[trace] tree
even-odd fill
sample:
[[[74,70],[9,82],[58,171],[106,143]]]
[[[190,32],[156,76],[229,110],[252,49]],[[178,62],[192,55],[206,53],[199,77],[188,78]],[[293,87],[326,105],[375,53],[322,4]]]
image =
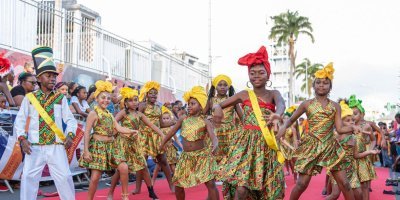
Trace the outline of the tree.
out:
[[[294,92],[293,87],[294,80],[293,79],[294,74],[293,73],[295,66],[295,61],[297,53],[295,50],[294,46],[300,34],[302,34],[310,37],[311,40],[314,44],[314,36],[312,35],[313,29],[309,21],[308,17],[300,16],[299,15],[298,11],[293,12],[288,10],[288,11],[272,17],[271,18],[274,24],[270,32],[269,39],[273,39],[277,41],[277,45],[280,46],[285,45],[289,45],[289,51],[290,67],[289,90],[289,105],[293,105],[293,96]]]
[[[323,68],[323,65],[319,63],[311,63],[311,62],[308,58],[304,58],[303,62],[300,64],[296,66],[294,74],[295,75],[297,80],[300,76],[304,78],[302,80],[303,82],[301,86],[301,91],[305,92],[308,94],[308,98],[311,94],[312,82],[315,77],[314,75],[316,71]]]

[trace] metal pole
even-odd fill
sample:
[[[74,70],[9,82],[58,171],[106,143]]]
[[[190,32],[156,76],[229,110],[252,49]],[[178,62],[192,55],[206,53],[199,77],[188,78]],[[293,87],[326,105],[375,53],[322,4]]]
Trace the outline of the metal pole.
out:
[[[308,99],[310,96],[309,97],[308,83],[308,62],[306,62],[306,72],[305,76],[306,84],[306,92]]]
[[[209,25],[208,29],[209,29],[208,35],[209,43],[209,50],[208,48],[209,53],[208,68],[208,74],[209,78],[208,76],[209,81],[211,81],[212,75],[211,70],[212,60],[211,43],[211,0],[209,0],[209,22],[208,26]]]

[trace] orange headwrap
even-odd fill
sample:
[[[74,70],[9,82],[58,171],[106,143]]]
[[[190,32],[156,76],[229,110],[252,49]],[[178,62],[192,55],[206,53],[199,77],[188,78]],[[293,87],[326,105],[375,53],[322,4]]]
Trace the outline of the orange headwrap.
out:
[[[248,66],[249,68],[255,65],[262,64],[263,64],[266,70],[267,70],[268,76],[271,74],[270,64],[268,60],[268,54],[266,48],[263,46],[261,46],[259,50],[255,53],[250,53],[242,57],[238,60],[238,63],[239,65]]]

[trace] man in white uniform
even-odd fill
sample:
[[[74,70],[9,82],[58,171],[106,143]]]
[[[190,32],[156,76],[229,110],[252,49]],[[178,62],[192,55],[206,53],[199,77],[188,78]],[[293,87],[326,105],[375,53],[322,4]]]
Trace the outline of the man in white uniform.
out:
[[[31,200],[36,199],[39,186],[39,182],[44,166],[47,164],[58,191],[59,195],[62,200],[70,200],[75,199],[74,185],[69,167],[66,150],[71,144],[77,128],[77,122],[74,118],[69,108],[66,97],[53,89],[58,74],[54,65],[52,48],[47,47],[40,47],[32,50],[32,55],[37,76],[39,90],[26,95],[22,103],[16,118],[15,124],[17,135],[25,155],[21,186],[20,200]],[[67,125],[65,133],[62,130],[62,124],[63,120]],[[25,129],[28,117],[30,117],[28,132]]]

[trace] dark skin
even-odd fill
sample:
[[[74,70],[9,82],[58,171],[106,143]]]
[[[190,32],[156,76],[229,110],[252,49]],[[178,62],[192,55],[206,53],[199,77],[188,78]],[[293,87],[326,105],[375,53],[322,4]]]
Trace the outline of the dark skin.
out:
[[[172,183],[172,173],[170,167],[167,162],[165,154],[160,154],[156,156],[159,165],[160,164],[161,168],[165,174],[170,185],[171,191],[174,192],[174,187]],[[146,101],[139,104],[139,112],[144,113],[147,106],[147,104],[154,106],[158,106],[156,104],[158,96],[158,91],[155,89],[151,89],[146,95]],[[140,193],[141,183],[143,178],[141,173],[138,173],[136,189],[133,193]],[[162,119],[162,115],[161,114],[159,119],[160,123],[160,128],[164,128],[172,126],[175,124],[175,120],[169,123],[164,123]]]
[[[263,65],[255,65],[250,68],[249,73],[249,77],[250,81],[253,86],[253,89],[257,97],[259,97],[262,101],[270,103],[274,103],[276,106],[276,112],[274,113],[270,112],[270,115],[264,116],[270,124],[274,120],[279,120],[284,112],[285,108],[284,101],[279,91],[275,90],[267,90],[265,87],[266,83],[269,79],[269,75],[268,75],[266,70]],[[249,98],[247,91],[241,91],[218,105],[213,105],[214,112],[213,119],[216,124],[220,123],[223,117],[223,113],[222,109],[242,103]]]
[[[184,151],[187,152],[199,150],[205,148],[205,144],[204,139],[200,139],[196,141],[189,141],[183,138],[182,142]],[[199,102],[195,98],[190,98],[188,104],[188,108],[189,116],[198,117],[202,115],[202,109]],[[218,140],[214,133],[213,126],[208,120],[204,120],[206,127],[208,133],[212,141],[212,153],[214,156],[218,147]],[[160,147],[161,149],[165,149],[165,144],[170,140],[181,127],[184,117],[181,117],[175,125],[171,129],[168,133],[166,137],[164,137]],[[219,194],[215,184],[215,180],[211,180],[205,183],[208,191],[208,199],[213,200],[219,200]],[[177,186],[175,195],[177,200],[185,200],[185,193],[184,188]]]
[[[313,88],[315,93],[315,99],[321,104],[322,108],[327,108],[328,104],[332,104],[335,108],[336,112],[334,117],[335,121],[334,124],[337,131],[339,135],[352,132],[356,129],[359,130],[354,126],[343,126],[341,118],[341,109],[339,104],[330,100],[328,97],[328,95],[332,87],[332,81],[326,78],[322,79],[316,78],[313,84]],[[354,195],[349,183],[346,177],[345,171],[332,171],[332,174],[338,185],[340,189],[343,193],[346,200],[351,199],[349,200],[354,200]],[[300,105],[289,119],[279,129],[278,135],[276,137],[277,140],[284,136],[285,130],[293,124],[303,114],[310,105],[312,100],[306,100]],[[300,173],[299,178],[294,189],[292,191],[290,197],[291,200],[299,199],[301,195],[307,188],[311,179],[310,175]]]
[[[20,83],[23,88],[25,91],[25,93],[28,93],[34,91],[34,89],[37,84],[36,78],[33,76],[29,76],[31,77],[27,77],[26,80],[25,80]],[[20,106],[25,96],[23,95],[17,95],[13,97],[14,101],[16,105],[16,106]]]
[[[1,78],[0,76],[0,90],[3,94],[4,93],[8,103],[9,103],[10,107],[14,107],[16,106],[13,99],[11,94],[8,88],[7,83],[7,78],[5,77]]]
[[[348,145],[353,147],[353,154],[355,159],[357,159],[365,157],[369,155],[374,155],[379,153],[379,151],[377,150],[371,150],[360,153],[356,147],[357,147],[357,141],[353,138],[348,141],[347,144]],[[332,184],[332,193],[325,200],[338,199],[340,194],[340,190],[337,184]],[[354,126],[355,122],[353,116],[347,116],[343,118],[342,117],[343,124],[346,126]],[[361,200],[363,196],[361,187],[357,188],[352,189],[356,200]],[[340,141],[344,139],[349,135],[351,135],[354,133],[345,133],[347,134],[342,134],[338,136],[338,140]]]
[[[252,66],[249,70],[249,80],[253,87],[254,92],[258,98],[265,102],[270,103],[274,103],[276,106],[276,113],[271,112],[267,113],[264,117],[269,125],[271,122],[277,123],[278,119],[279,121],[285,110],[285,106],[284,101],[279,91],[275,90],[266,90],[266,83],[269,79],[269,75],[266,70],[264,66],[260,64]],[[249,98],[248,91],[242,91],[238,93],[219,104],[213,106],[214,113],[213,116],[213,120],[216,125],[220,124],[223,118],[223,109],[232,106],[242,103]],[[244,186],[240,186],[236,188],[235,199],[246,199],[250,191]]]
[[[40,84],[40,88],[47,97],[53,90],[54,86],[56,82],[56,78],[58,74],[51,72],[46,72],[37,77],[37,80]],[[31,154],[31,150],[30,146],[31,146],[30,142],[27,140],[22,140],[21,144],[23,152],[24,152],[29,155]],[[66,150],[67,149],[72,145],[72,141],[73,141],[71,137],[67,136],[65,142],[64,141]]]
[[[215,98],[220,98],[220,99],[229,97],[228,96],[227,93],[229,89],[229,87],[226,81],[223,80],[219,82],[216,88],[217,93],[217,97]],[[243,117],[243,111],[239,104],[236,104],[234,108],[239,117],[239,119],[242,119]],[[203,111],[203,113],[208,113],[209,111],[213,106],[213,103],[211,99],[210,101],[208,101],[206,106]]]
[[[146,96],[147,100],[146,102],[141,102],[139,105],[139,111],[144,114],[147,104],[149,104],[153,106],[155,106],[157,101],[158,95],[158,91],[154,89],[151,89],[147,94]],[[162,119],[162,116],[160,116],[160,128],[164,128],[172,126],[176,123],[173,121],[169,123],[164,123]]]
[[[158,127],[151,123],[149,119],[142,113],[137,111],[138,103],[139,105],[138,97],[136,96],[130,99],[126,99],[124,102],[125,108],[129,109],[129,115],[132,115],[134,118],[141,119],[142,122],[148,126],[162,137],[164,137],[163,133],[162,132]],[[116,171],[112,178],[112,180],[110,188],[108,195],[110,197],[112,197],[116,186],[120,178],[119,171]],[[142,173],[143,175],[144,180],[147,186],[149,187],[153,186],[151,181],[149,172],[147,168],[143,168],[135,173]],[[115,117],[115,121],[119,122],[125,118],[128,114],[125,109],[122,109]]]
[[[78,104],[74,102],[75,103],[72,103],[73,106],[76,112],[82,116],[86,118],[88,116],[88,112],[89,114],[91,110],[90,108],[86,109],[86,111],[81,111],[81,109],[80,109]],[[82,88],[77,94],[77,96],[79,100],[80,104],[82,104],[82,101],[86,99],[87,97],[87,93],[85,88]]]

